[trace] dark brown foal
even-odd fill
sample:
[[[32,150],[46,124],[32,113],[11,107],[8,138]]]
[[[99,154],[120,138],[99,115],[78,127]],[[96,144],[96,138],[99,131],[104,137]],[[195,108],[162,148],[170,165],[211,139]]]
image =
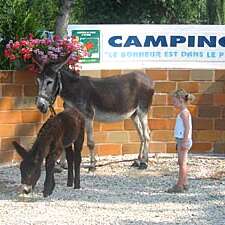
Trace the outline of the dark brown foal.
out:
[[[44,197],[51,195],[53,191],[55,186],[54,173],[54,168],[56,161],[59,157],[65,148],[68,165],[68,173],[67,186],[73,186],[73,182],[76,189],[80,188],[80,174],[81,152],[83,144],[84,138],[84,120],[82,116],[75,108],[71,108],[64,111],[58,114],[54,117],[48,119],[42,127],[39,132],[37,138],[30,151],[26,151],[23,147],[16,142],[12,142],[17,152],[22,158],[20,166],[21,176],[21,182],[23,185],[23,192],[28,193],[34,188],[40,176],[41,172],[41,166],[45,158],[46,160],[45,166],[46,168],[46,175],[44,185],[44,189],[43,193]],[[74,151],[71,147],[74,142]],[[73,168],[74,166],[75,178],[73,172]]]

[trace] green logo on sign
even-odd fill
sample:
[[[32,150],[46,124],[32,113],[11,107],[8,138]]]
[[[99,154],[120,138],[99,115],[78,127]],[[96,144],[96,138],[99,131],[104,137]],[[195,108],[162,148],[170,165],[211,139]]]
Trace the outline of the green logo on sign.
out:
[[[72,36],[76,36],[79,40],[82,44],[83,43],[87,50],[89,54],[90,55],[80,60],[81,62],[86,63],[99,63],[100,61],[100,31],[98,30],[73,30],[72,32]]]

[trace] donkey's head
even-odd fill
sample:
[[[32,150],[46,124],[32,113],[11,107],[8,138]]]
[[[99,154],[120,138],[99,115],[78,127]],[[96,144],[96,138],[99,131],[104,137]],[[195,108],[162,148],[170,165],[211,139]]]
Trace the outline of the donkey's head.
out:
[[[15,141],[14,140],[13,144],[18,154],[21,156],[22,160],[20,165],[21,179],[21,183],[23,186],[23,192],[27,194],[30,193],[35,186],[37,182],[40,177],[41,173],[41,165],[40,163],[35,161],[29,151],[27,151],[20,145]]]
[[[34,57],[33,56],[33,61],[37,64],[40,70],[40,72],[38,76],[37,75],[38,95],[36,101],[37,108],[43,113],[47,112],[50,105],[54,104],[54,102],[61,88],[61,80],[60,69],[69,61],[70,57],[70,54],[66,57],[56,62],[50,62],[44,65],[40,64],[40,62]]]

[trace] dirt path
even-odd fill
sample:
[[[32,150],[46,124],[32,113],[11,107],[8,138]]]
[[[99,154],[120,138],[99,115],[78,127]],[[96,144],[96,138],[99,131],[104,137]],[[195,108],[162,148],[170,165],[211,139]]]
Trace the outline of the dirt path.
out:
[[[88,173],[86,169],[82,169],[81,178],[81,184],[82,188],[78,190],[66,187],[66,171],[60,174],[56,174],[56,187],[54,192],[49,198],[43,198],[41,192],[43,187],[44,171],[33,194],[26,198],[22,198],[18,192],[20,180],[20,175],[18,166],[4,166],[0,167],[0,225],[62,225],[118,225],[175,224],[185,224],[220,225],[225,224],[225,158],[209,158],[204,156],[200,157],[191,155],[189,160],[190,168],[190,183],[191,187],[189,192],[182,194],[169,194],[164,191],[173,184],[177,175],[177,158],[173,155],[161,155],[157,163],[155,159],[150,159],[148,170],[140,171],[129,167],[130,162],[115,164],[104,167],[98,168],[95,173]],[[101,158],[101,163],[116,160],[134,158],[134,156],[125,156],[123,157],[109,157]]]

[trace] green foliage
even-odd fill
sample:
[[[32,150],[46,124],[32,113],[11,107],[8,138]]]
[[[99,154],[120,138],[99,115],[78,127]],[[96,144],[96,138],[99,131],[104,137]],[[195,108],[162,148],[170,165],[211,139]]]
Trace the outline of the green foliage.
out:
[[[102,24],[103,23],[107,24],[118,23],[116,24],[131,23],[138,24],[142,23],[147,24],[158,24],[162,23],[166,24],[173,23],[183,24],[198,23],[207,23],[206,10],[206,0],[188,0],[184,1],[176,0],[151,0],[153,1],[145,0],[140,1],[132,0],[110,0],[106,1],[98,0],[79,0],[80,11],[80,15],[79,19],[80,23]],[[71,21],[75,23],[74,16]],[[74,10],[78,10],[75,7]]]
[[[35,34],[40,32],[40,30],[50,29],[54,29],[55,18],[57,13],[58,8],[54,0],[20,0],[0,0],[0,61],[0,69],[15,69],[9,64],[8,60],[4,57],[3,52],[6,43],[10,40],[14,40],[23,37],[27,37],[31,33]]]
[[[0,68],[3,69],[12,69],[7,59],[3,56],[3,52],[6,41],[7,42],[11,39],[15,39],[20,36],[20,37],[28,35],[31,31],[36,29],[37,27],[36,22],[32,17],[31,11],[30,10],[26,2],[22,0],[0,0],[0,35],[1,39],[0,48]]]
[[[39,28],[41,29],[53,31],[55,30],[55,21],[57,16],[59,5],[59,1],[51,0],[29,0],[30,2],[31,12],[34,18],[36,18],[37,21],[40,27]]]
[[[206,23],[206,16],[205,11],[206,7],[205,5],[205,1],[201,0],[188,0],[184,1],[174,0],[169,0],[165,1],[162,1],[162,7],[164,12],[163,19],[162,23],[179,24],[199,24]]]

